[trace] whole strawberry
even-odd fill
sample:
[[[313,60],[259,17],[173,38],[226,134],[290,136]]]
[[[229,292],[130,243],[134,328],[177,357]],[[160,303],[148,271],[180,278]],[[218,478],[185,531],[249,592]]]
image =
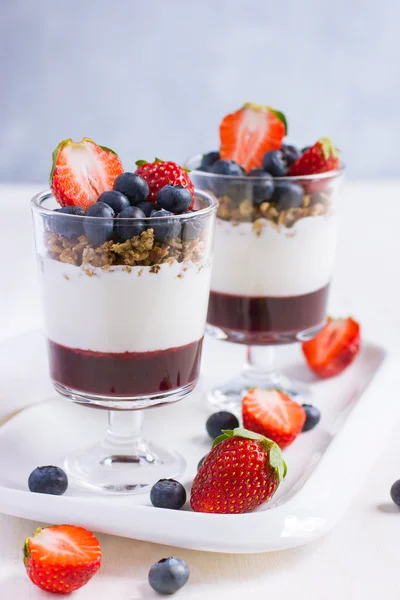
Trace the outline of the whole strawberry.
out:
[[[291,166],[287,174],[290,176],[297,176],[318,174],[339,169],[340,163],[339,154],[338,150],[329,138],[323,137],[318,140],[315,144],[307,149]]]
[[[138,167],[136,173],[146,180],[149,187],[149,193],[147,201],[156,202],[158,191],[162,188],[167,185],[177,186],[178,185],[185,187],[191,192],[192,198],[192,203],[189,208],[192,208],[194,203],[194,186],[190,179],[187,171],[176,163],[171,161],[162,161],[156,158],[154,162],[150,163],[143,160],[137,161],[136,164]]]
[[[239,428],[232,430],[228,430],[215,440],[212,449],[205,459],[193,482],[190,501],[192,509],[197,512],[214,513],[244,513],[254,509],[272,497],[286,474],[287,468],[280,449],[275,443],[261,435],[254,433],[243,428]]]

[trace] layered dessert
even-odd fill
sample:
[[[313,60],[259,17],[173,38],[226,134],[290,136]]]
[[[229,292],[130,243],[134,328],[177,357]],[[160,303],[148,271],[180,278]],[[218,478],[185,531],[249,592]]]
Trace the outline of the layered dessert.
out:
[[[194,385],[198,377],[210,282],[213,227],[205,194],[196,196],[186,171],[174,163],[158,161],[149,164],[141,161],[135,173],[125,172],[115,154],[85,138],[79,145],[69,140],[57,149],[52,175],[52,194],[44,194],[40,203],[43,210],[40,226],[36,223],[36,231],[51,376],[56,386],[92,396],[123,397],[152,396]],[[46,209],[55,197],[63,207],[52,211]]]
[[[211,333],[229,340],[250,345],[284,343],[312,337],[325,322],[329,287],[334,264],[337,232],[335,209],[335,198],[341,174],[337,149],[328,138],[322,138],[312,146],[301,150],[284,142],[288,123],[280,111],[250,104],[224,118],[220,126],[220,150],[196,157],[189,162],[192,180],[198,188],[210,191],[216,195],[219,203],[216,231],[215,254],[207,321]]]

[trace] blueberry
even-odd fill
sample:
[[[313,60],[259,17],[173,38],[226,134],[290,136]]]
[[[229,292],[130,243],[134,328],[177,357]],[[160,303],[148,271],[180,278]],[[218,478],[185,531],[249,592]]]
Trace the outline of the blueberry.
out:
[[[154,507],[179,510],[186,503],[186,491],[182,484],[172,479],[161,479],[151,488],[150,499]]]
[[[264,170],[270,174],[275,177],[281,177],[285,175],[287,171],[287,164],[285,156],[281,150],[270,150],[264,155],[263,160],[263,166]]]
[[[42,466],[33,470],[28,479],[28,487],[31,492],[55,495],[60,495],[64,494],[68,487],[68,479],[66,473],[61,468],[54,466]]]
[[[318,408],[312,405],[306,404],[302,404],[303,407],[306,413],[306,419],[302,431],[304,432],[308,431],[312,429],[320,422],[321,414]]]
[[[303,188],[299,185],[290,181],[280,181],[275,183],[275,188],[272,200],[277,203],[280,208],[285,209],[292,208],[301,207],[303,202],[304,196],[304,192]]]
[[[97,201],[106,204],[112,208],[115,214],[118,214],[126,208],[130,206],[130,203],[127,197],[120,192],[116,191],[107,191],[102,193],[99,197]]]
[[[164,209],[158,210],[153,210],[150,217],[163,217],[158,220],[156,220],[150,223],[150,227],[152,227],[154,231],[155,240],[162,243],[177,237],[180,231],[180,225],[179,220],[174,218],[174,215],[170,212]]]
[[[193,240],[198,238],[203,230],[205,225],[203,219],[195,217],[187,220],[182,221],[182,240],[187,241]],[[185,212],[188,214],[194,212],[189,210]]]
[[[248,177],[255,177],[260,178],[260,182],[252,182],[252,196],[254,204],[258,205],[262,203],[271,199],[274,189],[274,182],[272,176],[268,173],[266,173],[263,169],[259,168],[260,169],[255,169],[248,173]]]
[[[236,416],[230,412],[224,411],[220,411],[211,415],[206,422],[206,426],[207,432],[212,439],[214,439],[222,434],[222,430],[230,430],[239,427],[239,422]]]
[[[400,480],[397,480],[392,486],[390,492],[391,497],[394,503],[398,506],[400,506]]]
[[[208,171],[211,166],[217,161],[220,160],[220,155],[219,151],[212,151],[208,153],[207,153],[202,156],[201,163],[200,162],[199,170],[203,170]]]
[[[301,156],[301,152],[299,149],[292,145],[286,144],[282,144],[281,149],[281,151],[285,159],[287,166],[289,166],[297,160]]]
[[[127,197],[131,205],[136,205],[146,200],[149,193],[149,187],[146,181],[140,176],[135,173],[125,172],[120,175],[115,179],[113,187],[114,190],[120,192]]]
[[[49,224],[50,230],[70,239],[76,237],[78,237],[83,234],[83,220],[79,218],[60,217],[51,215]],[[77,206],[67,206],[56,210],[53,213],[61,214],[74,215],[80,217],[86,215],[83,209]]]
[[[157,202],[158,206],[176,214],[180,214],[188,210],[192,202],[192,194],[186,187],[179,185],[174,186],[172,185],[166,185],[157,192]]]
[[[110,206],[100,202],[96,202],[86,211],[86,215],[83,221],[83,226],[84,232],[89,242],[96,247],[101,245],[113,237],[114,220],[113,222],[114,212]]]
[[[218,160],[210,167],[209,172],[216,174],[234,176],[244,176],[245,173],[241,166],[236,163],[235,161],[231,160]]]
[[[204,462],[207,456],[208,455],[206,455],[202,457],[198,463],[197,467],[197,471],[200,470],[200,469]]]
[[[124,241],[125,241],[139,235],[144,231],[146,227],[143,219],[145,219],[145,213],[141,209],[136,206],[128,206],[118,215],[117,222],[117,232],[119,237]]]
[[[152,212],[155,208],[155,204],[153,202],[149,202],[145,201],[147,202],[143,202],[136,205],[137,208],[141,209],[144,213],[146,217],[150,217],[150,216]]]
[[[160,594],[165,595],[173,594],[183,587],[188,581],[190,573],[189,569],[185,561],[181,559],[173,557],[165,558],[154,564],[149,571],[148,580],[151,587]]]

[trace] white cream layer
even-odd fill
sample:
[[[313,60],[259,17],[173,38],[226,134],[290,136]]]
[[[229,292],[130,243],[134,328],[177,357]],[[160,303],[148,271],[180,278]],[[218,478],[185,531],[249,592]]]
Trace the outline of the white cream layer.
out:
[[[63,263],[47,258],[42,258],[41,277],[44,301],[44,312],[47,336],[53,341],[67,347],[102,352],[142,352],[168,349],[181,346],[201,339],[204,333],[210,281],[211,267],[197,263],[162,264],[158,273],[150,273],[150,267],[132,267],[129,272],[121,266],[113,267],[108,271],[90,266],[91,277],[80,267]]]
[[[318,290],[329,283],[333,271],[337,234],[336,217],[331,215],[308,217],[298,220],[292,228],[281,227],[278,231],[268,220],[260,219],[255,225],[262,225],[260,235],[256,235],[253,223],[241,223],[236,225],[217,218],[215,245],[211,290],[222,293],[247,296],[267,296],[282,297],[306,294]]]

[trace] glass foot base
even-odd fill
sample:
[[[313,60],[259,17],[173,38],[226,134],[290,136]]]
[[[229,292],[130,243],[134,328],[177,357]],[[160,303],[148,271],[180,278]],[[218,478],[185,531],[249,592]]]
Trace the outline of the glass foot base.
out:
[[[123,494],[134,494],[147,492],[159,479],[168,478],[179,478],[187,466],[182,456],[174,451],[166,449],[143,439],[139,439],[129,446],[117,444],[113,445],[106,441],[95,445],[85,450],[81,450],[68,456],[65,460],[64,466],[71,482],[100,493]]]

